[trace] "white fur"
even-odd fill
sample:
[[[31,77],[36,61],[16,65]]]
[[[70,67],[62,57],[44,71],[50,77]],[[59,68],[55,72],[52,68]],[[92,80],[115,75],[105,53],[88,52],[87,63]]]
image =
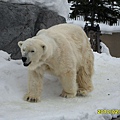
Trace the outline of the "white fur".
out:
[[[31,62],[32,63],[28,66],[29,76],[29,87],[28,92],[25,96],[25,100],[32,102],[36,102],[40,100],[40,96],[42,88],[42,82],[43,74],[47,71],[59,77],[63,88],[63,90],[61,94],[62,97],[67,97],[67,98],[71,97],[75,97],[77,95],[87,95],[87,93],[92,91],[93,87],[91,77],[92,79],[93,70],[94,64],[93,66],[94,59],[90,44],[86,35],[83,30],[79,27],[75,25],[67,24],[61,24],[52,27],[48,29],[39,31],[35,37],[31,38],[30,38],[23,42],[19,42],[18,44],[21,49],[22,56],[26,56],[28,58],[27,62]],[[36,50],[35,51],[34,53],[29,52],[32,50]],[[24,46],[25,48],[24,53],[23,50]]]

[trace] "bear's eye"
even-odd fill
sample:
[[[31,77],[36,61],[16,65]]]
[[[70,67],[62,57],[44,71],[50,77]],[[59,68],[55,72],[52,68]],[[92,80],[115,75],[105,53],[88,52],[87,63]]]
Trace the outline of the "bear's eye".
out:
[[[31,49],[31,53],[34,53],[36,51],[32,50]]]

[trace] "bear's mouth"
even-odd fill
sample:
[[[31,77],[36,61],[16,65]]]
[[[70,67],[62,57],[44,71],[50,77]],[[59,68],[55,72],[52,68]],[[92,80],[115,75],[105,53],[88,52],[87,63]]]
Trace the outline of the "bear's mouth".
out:
[[[27,67],[28,66],[32,63],[30,62],[28,63],[23,63],[25,67],[26,66]]]

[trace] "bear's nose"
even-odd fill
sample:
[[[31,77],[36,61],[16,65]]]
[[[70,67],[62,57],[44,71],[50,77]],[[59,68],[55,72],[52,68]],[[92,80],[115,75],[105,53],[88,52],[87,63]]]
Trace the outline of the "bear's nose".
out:
[[[22,61],[24,62],[28,59],[26,57],[22,57]]]

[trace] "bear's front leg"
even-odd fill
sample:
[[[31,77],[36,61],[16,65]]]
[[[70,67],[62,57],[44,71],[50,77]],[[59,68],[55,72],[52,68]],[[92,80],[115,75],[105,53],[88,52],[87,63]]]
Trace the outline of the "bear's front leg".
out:
[[[29,82],[28,80],[29,84],[28,85],[28,93],[24,96],[24,100],[30,102],[36,102],[40,101],[40,97],[42,89],[42,75],[40,73],[39,74],[37,70],[35,71],[29,70],[28,73]]]
[[[77,90],[76,76],[76,72],[72,70],[67,72],[63,74],[62,73],[61,81],[63,88],[63,90],[61,94],[59,95],[66,98],[72,98],[76,96]]]

